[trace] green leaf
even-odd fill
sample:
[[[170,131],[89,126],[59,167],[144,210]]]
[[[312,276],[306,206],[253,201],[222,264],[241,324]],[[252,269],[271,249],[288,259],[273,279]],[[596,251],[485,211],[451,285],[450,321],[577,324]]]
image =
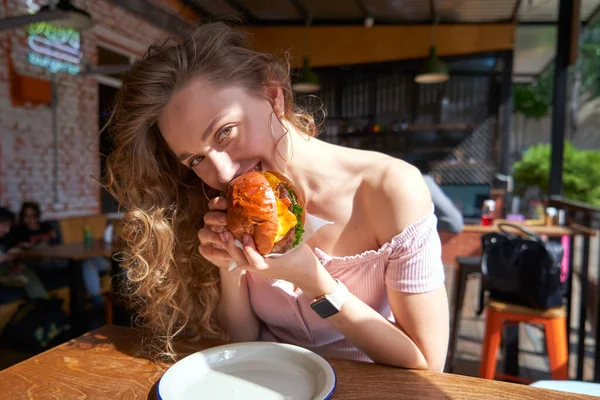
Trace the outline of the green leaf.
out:
[[[297,202],[295,194],[293,190],[288,190],[292,201],[292,212],[296,217],[298,221],[295,227],[295,239],[293,243],[292,248],[296,247],[302,240],[303,235],[305,231],[300,218],[304,210]]]
[[[593,150],[578,150],[569,141],[565,142],[563,169],[563,196],[567,199],[585,202],[594,206],[600,206],[600,152]],[[550,144],[539,144],[528,148],[522,159],[514,164],[512,173],[515,183],[515,192],[522,195],[528,188],[538,188],[546,195],[549,190],[551,148]]]

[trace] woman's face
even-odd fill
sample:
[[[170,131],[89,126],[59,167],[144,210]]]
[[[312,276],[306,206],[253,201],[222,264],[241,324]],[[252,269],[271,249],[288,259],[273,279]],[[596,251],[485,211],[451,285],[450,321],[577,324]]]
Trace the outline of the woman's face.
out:
[[[209,186],[218,190],[224,190],[228,182],[239,175],[257,168],[264,170],[275,169],[275,142],[285,133],[273,113],[274,109],[279,111],[283,110],[283,97],[279,88],[270,91],[274,106],[265,98],[254,96],[240,86],[232,86],[217,88],[202,79],[197,79],[175,94],[158,120],[158,125],[162,135],[170,148],[182,164],[191,169]],[[271,118],[273,133],[269,122]]]
[[[23,220],[27,228],[34,229],[36,228],[38,223],[38,219],[37,214],[35,210],[31,208],[26,208],[23,213]]]

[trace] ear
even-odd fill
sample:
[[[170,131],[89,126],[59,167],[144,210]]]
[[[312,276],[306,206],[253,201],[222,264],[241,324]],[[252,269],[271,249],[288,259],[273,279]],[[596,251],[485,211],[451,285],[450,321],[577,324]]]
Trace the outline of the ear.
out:
[[[266,95],[271,104],[276,115],[280,117],[284,114],[285,110],[285,102],[282,88],[277,85],[267,85],[265,88]]]

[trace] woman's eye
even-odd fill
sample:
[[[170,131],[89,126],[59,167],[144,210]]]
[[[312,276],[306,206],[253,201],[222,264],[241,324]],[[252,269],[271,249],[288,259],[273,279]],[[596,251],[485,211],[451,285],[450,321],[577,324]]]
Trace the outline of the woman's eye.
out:
[[[193,168],[201,162],[204,157],[202,156],[197,156],[193,158],[189,161],[189,167],[192,168]]]
[[[216,138],[216,142],[220,144],[226,139],[230,136],[234,128],[234,126],[227,126],[229,127],[225,127],[218,132],[217,131]]]

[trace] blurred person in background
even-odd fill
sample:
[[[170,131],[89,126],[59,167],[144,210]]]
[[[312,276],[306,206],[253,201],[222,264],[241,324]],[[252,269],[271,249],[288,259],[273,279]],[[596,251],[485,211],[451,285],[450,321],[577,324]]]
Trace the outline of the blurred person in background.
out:
[[[50,223],[41,221],[41,210],[37,202],[24,202],[19,215],[19,223],[15,231],[15,239],[20,247],[27,249],[35,247],[59,244],[60,240],[56,231]],[[83,261],[83,278],[86,289],[92,298],[94,305],[100,306],[105,302],[101,294],[101,288],[100,273],[108,270],[110,266],[110,262],[102,256],[98,256]],[[45,259],[37,267],[47,270],[57,269],[61,270],[68,267],[68,260],[63,260]]]
[[[442,232],[459,233],[463,230],[464,222],[462,213],[460,211],[442,189],[431,175],[423,175],[426,185],[428,186],[435,209],[435,214],[438,220],[438,231]]]
[[[46,298],[48,295],[43,284],[37,275],[17,260],[23,251],[17,246],[11,231],[13,227],[14,219],[14,214],[6,208],[0,206],[0,285],[5,286],[18,287],[22,287],[30,299]]]

